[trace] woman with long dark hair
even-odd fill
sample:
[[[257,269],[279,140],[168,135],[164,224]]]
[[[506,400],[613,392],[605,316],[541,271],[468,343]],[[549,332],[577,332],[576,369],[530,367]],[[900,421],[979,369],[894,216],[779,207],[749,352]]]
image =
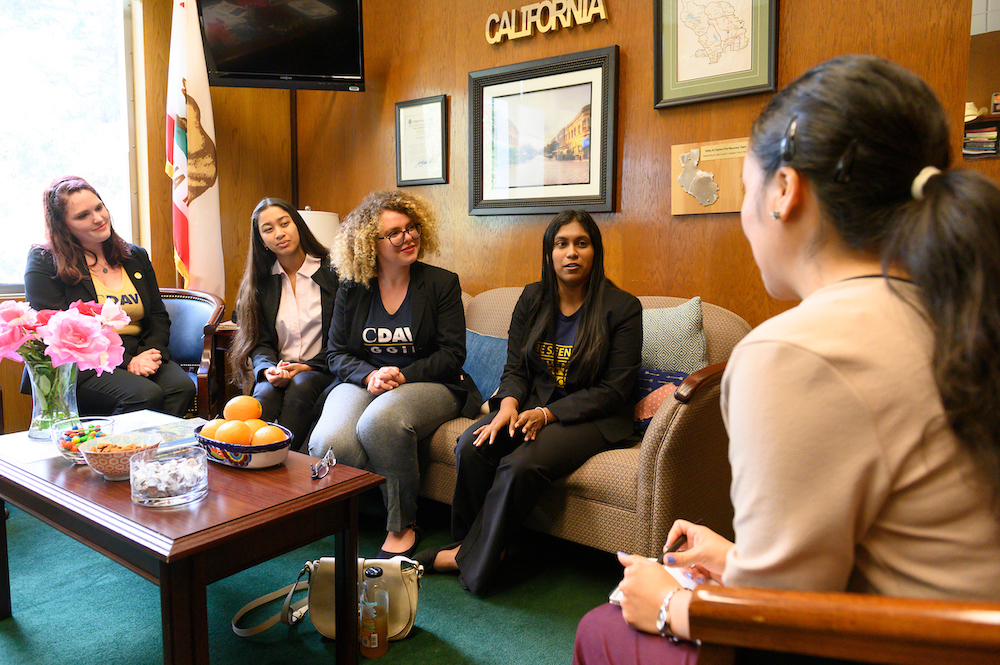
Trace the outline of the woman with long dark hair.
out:
[[[160,296],[157,280],[145,249],[128,243],[114,231],[111,215],[97,191],[85,180],[76,176],[65,176],[54,181],[42,194],[47,244],[33,246],[29,252],[24,277],[26,299],[33,309],[65,310],[76,300],[103,302],[109,298],[118,303],[132,321],[119,331],[125,349],[123,362],[115,371],[98,376],[94,370],[79,371],[77,385],[77,401],[81,414],[108,415],[147,409],[182,417],[193,403],[196,391],[193,382],[180,366],[171,360],[168,349],[170,320]]]
[[[978,173],[950,168],[949,121],[930,87],[913,72],[873,56],[843,56],[817,66],[775,95],[754,125],[743,171],[742,224],[768,292],[778,299],[802,299],[796,307],[761,324],[736,346],[722,381],[722,409],[730,438],[735,544],[704,527],[678,520],[669,531],[668,543],[685,535],[686,545],[665,559],[698,580],[712,579],[730,586],[866,593],[905,597],[994,600],[1000,596],[1000,223],[1000,189]],[[675,649],[659,635],[689,638],[688,609],[691,598],[658,563],[636,556],[619,556],[625,568],[621,611],[610,605],[589,612],[578,628],[575,663],[606,663],[679,662],[696,648],[684,642]]]
[[[550,483],[575,471],[590,457],[621,442],[635,430],[629,400],[640,364],[642,340],[641,306],[637,298],[619,289],[605,275],[601,231],[588,212],[569,210],[556,215],[543,235],[541,281],[526,286],[513,312],[508,339],[508,358],[497,393],[490,400],[491,412],[462,433],[456,449],[458,475],[452,507],[452,532],[458,543],[421,552],[418,557],[427,572],[459,571],[462,585],[479,596],[488,592],[507,545]]]
[[[227,355],[232,375],[244,393],[249,392],[261,403],[263,420],[280,424],[292,431],[295,450],[303,447],[314,419],[318,399],[333,379],[326,363],[326,335],[331,321],[338,283],[329,261],[327,248],[318,241],[294,206],[280,198],[266,197],[259,202],[251,215],[250,245],[233,317],[239,323]]]
[[[458,275],[419,260],[437,248],[437,219],[426,200],[403,191],[379,191],[369,194],[343,221],[333,249],[333,263],[342,280],[329,333],[327,361],[339,383],[329,394],[309,442],[309,453],[320,458],[332,448],[338,460],[351,466],[370,469],[387,479],[381,488],[387,512],[386,535],[378,557],[412,556],[421,539],[416,520],[419,479],[416,442],[461,413],[467,416],[477,413],[482,399],[471,378],[461,371],[465,358],[465,320]]]

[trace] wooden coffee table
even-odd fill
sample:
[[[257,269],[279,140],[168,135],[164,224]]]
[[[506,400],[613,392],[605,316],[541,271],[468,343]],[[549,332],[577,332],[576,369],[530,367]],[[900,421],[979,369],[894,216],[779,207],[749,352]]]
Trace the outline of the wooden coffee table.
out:
[[[324,479],[314,480],[309,475],[313,457],[291,452],[284,464],[269,469],[239,470],[209,462],[209,492],[203,499],[187,505],[169,508],[142,507],[131,502],[129,481],[108,482],[85,465],[74,465],[57,454],[52,443],[32,441],[23,433],[0,436],[0,497],[34,516],[160,586],[164,663],[209,663],[206,585],[335,533],[335,556],[341,561],[356,561],[358,548],[357,495],[384,482],[378,475],[337,464]],[[357,566],[337,566],[337,635],[357,635]],[[12,617],[6,526],[0,519],[0,618]],[[117,417],[116,432],[176,420],[148,411]],[[357,639],[336,640],[336,663],[357,663]]]

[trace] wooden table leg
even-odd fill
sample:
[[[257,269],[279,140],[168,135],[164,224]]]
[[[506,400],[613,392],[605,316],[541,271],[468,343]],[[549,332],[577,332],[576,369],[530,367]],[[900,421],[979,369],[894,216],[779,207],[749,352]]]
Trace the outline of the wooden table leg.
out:
[[[5,507],[4,501],[0,498],[0,619],[4,619],[12,616],[11,591],[10,587],[9,564],[9,555],[8,551],[6,519],[2,512]]]
[[[209,665],[207,594],[205,580],[189,557],[173,563],[160,563],[160,587],[163,648],[165,665],[199,664]]]
[[[349,527],[336,533],[335,542],[335,553],[337,564],[335,571],[336,575],[336,661],[337,665],[357,665],[359,652],[358,599],[357,559],[358,555],[358,501],[356,495],[341,503],[347,512]],[[342,565],[348,561],[350,565]]]

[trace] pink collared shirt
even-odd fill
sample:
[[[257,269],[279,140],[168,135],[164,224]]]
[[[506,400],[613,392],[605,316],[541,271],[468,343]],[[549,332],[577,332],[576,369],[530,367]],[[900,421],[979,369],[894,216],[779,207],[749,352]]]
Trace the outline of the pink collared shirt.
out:
[[[319,285],[312,279],[312,275],[322,267],[318,258],[308,255],[297,271],[296,287],[293,291],[290,279],[277,260],[272,267],[272,274],[280,274],[282,286],[276,321],[276,331],[279,345],[278,354],[280,359],[289,362],[303,362],[315,356],[322,347],[323,334],[322,323],[321,290]]]

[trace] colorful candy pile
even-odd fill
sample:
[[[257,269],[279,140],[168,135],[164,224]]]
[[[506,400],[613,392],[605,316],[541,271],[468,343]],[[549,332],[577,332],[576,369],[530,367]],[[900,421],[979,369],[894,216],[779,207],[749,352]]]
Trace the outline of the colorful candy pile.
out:
[[[59,440],[59,445],[65,450],[76,453],[80,444],[95,438],[107,436],[107,433],[101,431],[101,426],[92,424],[65,429]]]

